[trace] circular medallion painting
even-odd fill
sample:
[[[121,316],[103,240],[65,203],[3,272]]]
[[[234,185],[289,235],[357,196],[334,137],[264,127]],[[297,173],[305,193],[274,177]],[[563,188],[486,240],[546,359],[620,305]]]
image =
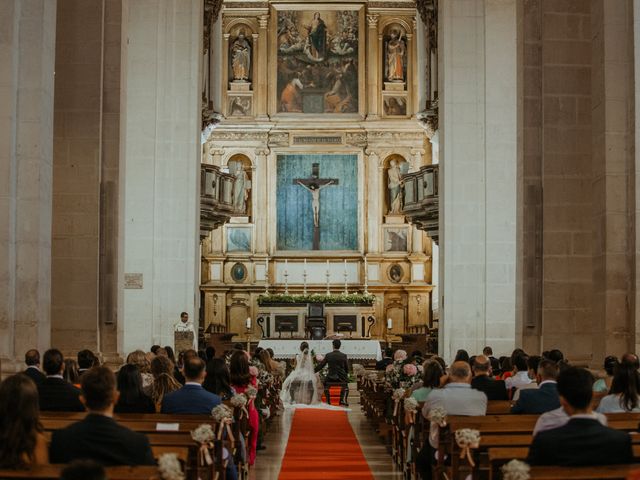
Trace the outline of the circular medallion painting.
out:
[[[404,274],[403,268],[398,264],[394,264],[389,267],[387,274],[388,272],[388,277],[391,282],[395,283],[399,283],[401,280]]]
[[[244,281],[246,279],[247,275],[247,270],[244,264],[240,263],[235,263],[231,269],[231,276],[234,281],[239,283]]]

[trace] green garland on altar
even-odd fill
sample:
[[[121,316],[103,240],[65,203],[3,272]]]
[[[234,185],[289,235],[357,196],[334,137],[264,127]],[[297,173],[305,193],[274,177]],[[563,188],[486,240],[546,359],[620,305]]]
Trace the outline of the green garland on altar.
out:
[[[336,304],[355,304],[372,305],[375,299],[374,294],[354,293],[352,294],[338,294],[334,295],[318,294],[267,294],[269,295],[261,294],[258,298],[258,306],[279,303],[295,304],[300,303],[313,303]]]

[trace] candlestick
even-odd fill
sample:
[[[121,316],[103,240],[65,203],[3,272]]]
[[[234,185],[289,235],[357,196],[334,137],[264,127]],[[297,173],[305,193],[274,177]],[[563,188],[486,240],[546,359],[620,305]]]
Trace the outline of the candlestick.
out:
[[[246,320],[245,325],[246,325],[246,329],[249,330],[251,329],[251,319],[249,316]]]
[[[303,273],[303,294],[306,295],[307,293],[307,273],[306,268]]]
[[[326,276],[326,294],[329,295],[330,295],[330,277],[329,264],[329,260],[327,260],[327,266],[325,274]]]
[[[265,258],[265,295],[268,295],[269,293],[269,267],[268,258],[269,257]]]
[[[365,255],[364,260],[364,292],[366,296],[368,293],[368,272],[367,259]]]
[[[346,259],[344,262],[344,293],[345,295],[348,294],[348,277],[346,265]]]

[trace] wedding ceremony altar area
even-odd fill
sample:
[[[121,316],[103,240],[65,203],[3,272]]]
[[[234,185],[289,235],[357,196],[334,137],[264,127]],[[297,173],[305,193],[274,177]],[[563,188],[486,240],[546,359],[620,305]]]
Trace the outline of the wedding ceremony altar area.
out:
[[[310,350],[317,354],[325,355],[333,350],[332,340],[312,340],[290,339],[264,339],[259,342],[258,346],[263,349],[272,348],[276,359],[293,359],[300,351],[300,344],[305,340],[309,345]],[[357,340],[343,339],[340,351],[347,355],[350,360],[375,360],[377,361],[382,359],[382,353],[380,342],[376,340]]]

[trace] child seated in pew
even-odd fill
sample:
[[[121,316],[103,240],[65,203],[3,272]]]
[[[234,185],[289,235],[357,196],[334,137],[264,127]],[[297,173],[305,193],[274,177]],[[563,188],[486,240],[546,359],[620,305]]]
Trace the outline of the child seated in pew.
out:
[[[624,464],[633,462],[631,439],[628,433],[603,426],[593,414],[591,407],[593,380],[591,373],[586,370],[570,366],[559,374],[557,384],[561,405],[570,418],[567,424],[561,427],[538,433],[534,438],[530,447],[527,462],[532,465],[581,466],[596,465]]]

